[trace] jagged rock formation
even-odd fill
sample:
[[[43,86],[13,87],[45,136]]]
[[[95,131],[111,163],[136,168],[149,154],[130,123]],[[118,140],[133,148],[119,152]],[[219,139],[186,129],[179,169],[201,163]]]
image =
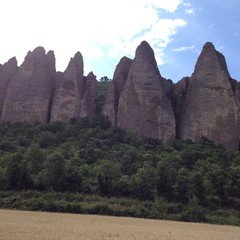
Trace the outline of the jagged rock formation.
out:
[[[83,94],[84,85],[83,70],[83,58],[80,52],[75,54],[74,58],[71,58],[67,68],[63,74],[59,74],[59,84],[54,97],[51,114],[51,121],[58,121],[69,122],[71,118],[75,118],[79,117],[80,107],[81,98]]]
[[[230,149],[238,149],[239,135],[238,106],[236,104],[227,67],[224,56],[220,53],[216,51],[212,43],[206,43],[198,60],[193,74],[190,80],[187,90],[186,98],[184,102],[179,123],[179,135],[181,139],[190,139],[195,141],[203,137],[213,140],[217,144],[221,144]]]
[[[111,88],[107,97],[107,103],[105,104],[104,113],[108,115],[109,114],[110,119],[120,127],[136,134],[140,137],[146,137],[157,138],[165,142],[175,137],[175,123],[174,114],[170,102],[164,93],[163,84],[164,79],[162,78],[158,69],[153,50],[147,42],[143,41],[137,49],[135,59],[131,62],[125,58],[121,60],[116,70],[114,84]],[[112,98],[112,107],[110,103]],[[116,113],[117,115],[117,121],[116,118]]]
[[[71,118],[80,118],[86,117],[90,119],[95,115],[96,111],[95,101],[96,99],[96,82],[97,84],[96,76],[92,72],[86,77],[83,76],[83,58],[80,52],[77,52],[74,57],[71,59],[67,68],[63,74],[59,73],[58,76],[59,85],[56,91],[53,102],[51,114],[51,121],[58,121],[69,122]]]
[[[78,117],[83,118],[87,118],[92,119],[96,114],[96,93],[97,83],[96,76],[92,73],[94,72],[90,72],[86,78],[85,81],[85,83],[83,95],[81,101],[80,108],[80,112]]]
[[[122,58],[116,68],[112,82],[108,91],[102,111],[108,117],[113,125],[118,126],[131,132],[142,138],[145,137],[158,138],[164,143],[175,137],[185,140],[189,139],[196,141],[203,137],[213,140],[215,144],[223,144],[226,148],[236,150],[239,146],[240,114],[240,86],[238,82],[230,77],[224,56],[215,49],[212,43],[206,43],[196,64],[195,69],[191,77],[186,77],[174,85],[171,80],[167,80],[162,77],[157,66],[153,50],[147,42],[143,41],[137,49],[135,58],[132,60],[126,57]],[[28,122],[32,123],[39,122],[46,123],[50,121],[58,121],[69,122],[71,118],[93,118],[96,114],[96,90],[97,84],[96,77],[91,71],[86,78],[83,74],[83,58],[80,52],[75,54],[65,71],[56,73],[54,52],[50,51],[46,54],[44,48],[40,47],[28,53],[22,65],[18,68],[16,58],[12,58],[6,63],[0,66],[0,122]]]
[[[180,138],[179,133],[180,132],[179,128],[181,117],[183,110],[184,103],[186,98],[186,96],[188,89],[189,83],[191,79],[192,78],[186,77],[185,77],[175,84],[172,95],[172,104],[175,115],[176,123],[176,137],[179,138]]]
[[[104,115],[108,116],[109,119],[113,126],[114,125],[118,125],[118,108],[120,95],[123,90],[123,87],[126,81],[128,74],[132,61],[132,60],[126,57],[123,57],[118,64],[115,70],[114,74],[113,79],[109,88],[104,105],[102,111]]]
[[[3,65],[0,64],[0,118],[2,113],[3,104],[5,97],[6,92],[9,84],[12,78],[16,73],[18,69],[17,65],[17,61],[15,57],[13,58],[12,58],[7,62]]]
[[[54,53],[50,50],[46,55],[44,48],[38,46],[33,52],[29,52],[25,58],[25,60],[9,83],[7,89],[5,96],[3,108],[1,117],[1,121],[10,122],[22,122],[26,121],[31,123],[38,122],[44,122],[44,123],[49,121],[49,110],[51,105],[52,97],[55,85],[55,60]]]

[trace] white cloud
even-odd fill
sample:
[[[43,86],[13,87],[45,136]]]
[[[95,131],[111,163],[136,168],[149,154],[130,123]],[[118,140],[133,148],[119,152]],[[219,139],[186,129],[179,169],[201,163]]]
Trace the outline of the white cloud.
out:
[[[70,0],[20,0],[9,0],[1,3],[1,9],[0,22],[4,23],[1,28],[0,64],[6,61],[16,54],[20,64],[28,50],[32,50],[39,45],[44,46],[46,50],[54,49],[56,57],[58,70],[64,70],[70,58],[78,51],[82,53],[85,60],[85,65],[88,65],[87,61],[110,57],[119,58],[125,55],[133,55],[136,48],[142,40],[147,40],[154,49],[159,64],[164,63],[164,56],[163,51],[170,41],[180,28],[186,25],[185,21],[181,19],[175,19],[173,14],[169,19],[161,19],[161,10],[165,10],[171,16],[183,1],[181,0],[124,0],[120,1],[106,0],[90,0],[86,1]]]
[[[190,9],[186,9],[185,12],[186,14],[191,15],[195,14],[195,12],[193,8],[188,8]]]
[[[142,2],[144,2],[148,4],[148,5],[150,4],[157,8],[160,8],[165,10],[169,12],[175,12],[180,4],[182,3],[182,0],[150,0],[146,1],[146,0]]]
[[[191,7],[191,4],[189,2],[185,2],[184,1],[183,6],[187,7]]]
[[[196,50],[196,46],[194,45],[189,46],[183,47],[172,49],[173,52],[180,52],[190,50],[194,50],[195,51]]]

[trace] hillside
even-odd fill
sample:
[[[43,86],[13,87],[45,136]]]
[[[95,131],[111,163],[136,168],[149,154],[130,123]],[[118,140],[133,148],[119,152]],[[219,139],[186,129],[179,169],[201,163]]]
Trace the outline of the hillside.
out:
[[[174,140],[168,144],[162,144],[159,140],[148,138],[141,140],[119,128],[111,127],[109,122],[103,115],[90,121],[86,119],[78,120],[72,119],[71,123],[53,122],[49,124],[38,124],[32,125],[24,123],[6,124],[0,124],[0,208],[14,208],[34,210],[87,213],[92,213],[141,217],[175,219],[187,221],[199,221],[239,225],[240,194],[240,157],[239,153],[227,150],[221,145],[215,146],[213,142],[203,138],[197,142]]]

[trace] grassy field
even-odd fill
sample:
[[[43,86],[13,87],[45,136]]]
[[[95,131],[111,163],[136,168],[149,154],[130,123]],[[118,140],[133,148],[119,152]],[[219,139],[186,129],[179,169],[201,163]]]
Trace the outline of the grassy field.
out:
[[[109,240],[107,239],[116,240],[174,240],[225,240],[229,239],[234,240],[239,240],[240,234],[240,227],[225,226],[193,223],[189,223],[165,221],[118,217],[110,217],[90,215],[65,214],[57,213],[33,212],[9,210],[0,210],[0,240],[57,240]]]

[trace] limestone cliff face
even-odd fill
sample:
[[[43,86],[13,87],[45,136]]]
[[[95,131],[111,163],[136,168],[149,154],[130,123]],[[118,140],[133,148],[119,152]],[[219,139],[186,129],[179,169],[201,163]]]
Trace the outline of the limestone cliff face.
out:
[[[51,114],[51,121],[58,121],[69,122],[71,118],[77,118],[79,114],[80,108],[80,100],[83,93],[84,84],[83,71],[83,60],[82,56],[80,52],[75,54],[74,58],[71,58],[67,68],[66,69],[63,74],[59,74],[58,77],[59,84],[54,97]]]
[[[179,138],[179,132],[181,116],[183,112],[183,109],[186,98],[188,88],[191,78],[187,77],[185,77],[183,78],[175,84],[174,89],[172,95],[172,105],[174,110],[176,122],[176,137]]]
[[[1,117],[3,105],[5,97],[6,92],[9,84],[11,80],[16,73],[18,68],[17,65],[17,61],[15,57],[13,58],[12,58],[7,62],[3,65],[0,65],[0,117]]]
[[[118,126],[136,134],[140,137],[146,137],[157,138],[165,142],[166,142],[170,139],[175,137],[175,123],[174,114],[170,102],[164,93],[163,84],[163,79],[160,74],[158,69],[153,50],[152,49],[147,42],[143,41],[137,49],[135,57],[131,64],[126,82],[120,95],[118,110]]]
[[[90,72],[86,78],[85,83],[83,95],[81,99],[80,108],[79,118],[85,118],[92,119],[96,114],[96,93],[97,83],[96,76],[92,73],[94,72]]]
[[[46,54],[44,48],[38,47],[32,52],[28,52],[23,63],[18,70],[8,85],[6,93],[2,112],[1,121],[18,122],[22,122],[26,121],[32,123],[40,121],[44,123],[49,121],[49,112],[51,104],[55,83],[55,60],[54,53],[51,51]]]
[[[58,73],[58,79],[59,83],[54,97],[51,114],[51,121],[58,121],[69,122],[71,118],[80,118],[86,117],[90,119],[96,114],[96,108],[95,104],[96,98],[96,76],[92,72],[86,77],[83,76],[83,58],[80,52],[77,52],[74,57],[70,61],[68,66],[64,73]]]
[[[118,108],[120,95],[122,91],[127,78],[128,74],[132,61],[132,60],[126,57],[123,57],[118,64],[115,70],[114,74],[113,79],[109,88],[104,105],[102,111],[104,115],[108,116],[109,119],[113,126],[118,124]]]
[[[195,69],[188,86],[186,97],[183,107],[180,120],[179,134],[181,139],[191,139],[195,141],[203,137],[213,140],[217,144],[221,144],[230,149],[238,149],[239,134],[238,113],[238,108],[234,96],[227,67],[224,56],[215,50],[214,46],[210,43],[206,43],[203,48],[202,52],[198,59]]]

